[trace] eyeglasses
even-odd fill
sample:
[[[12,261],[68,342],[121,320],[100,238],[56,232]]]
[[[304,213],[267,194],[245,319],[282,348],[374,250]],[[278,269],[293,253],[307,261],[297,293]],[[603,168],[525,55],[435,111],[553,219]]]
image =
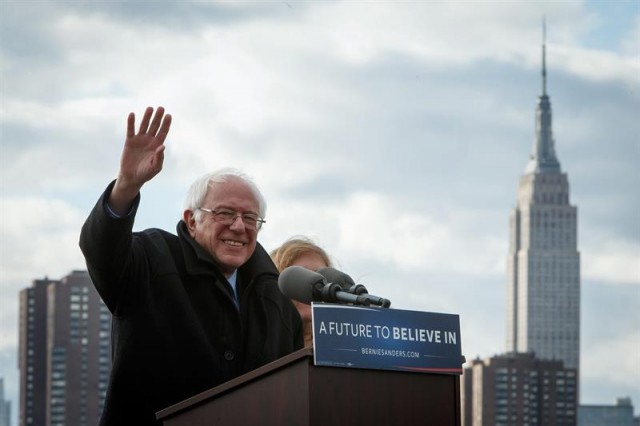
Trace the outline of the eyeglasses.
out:
[[[266,221],[255,214],[251,213],[242,213],[223,208],[214,210],[200,207],[197,209],[211,214],[214,221],[226,225],[232,225],[238,217],[241,217],[245,227],[254,230],[259,230]]]

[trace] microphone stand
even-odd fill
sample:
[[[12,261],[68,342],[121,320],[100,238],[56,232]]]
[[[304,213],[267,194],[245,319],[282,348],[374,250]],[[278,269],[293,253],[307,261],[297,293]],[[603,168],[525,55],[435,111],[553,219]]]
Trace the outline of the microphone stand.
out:
[[[384,308],[390,308],[391,302],[387,299],[370,295],[366,292],[366,288],[361,285],[352,286],[351,288],[359,286],[360,294],[353,294],[350,292],[345,292],[340,284],[336,283],[328,283],[319,291],[320,300],[325,302],[334,303],[347,303],[364,306],[377,305]]]

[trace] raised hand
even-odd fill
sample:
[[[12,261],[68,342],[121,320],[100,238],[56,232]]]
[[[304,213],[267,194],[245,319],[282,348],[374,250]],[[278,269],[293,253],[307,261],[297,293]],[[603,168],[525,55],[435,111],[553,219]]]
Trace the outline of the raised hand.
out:
[[[124,147],[121,158],[119,174],[108,202],[110,206],[116,213],[125,214],[130,207],[131,203],[145,183],[157,175],[162,169],[164,157],[164,142],[171,126],[171,114],[164,115],[164,107],[158,107],[154,116],[152,107],[148,107],[144,113],[137,134],[135,130],[135,114],[130,112],[127,122],[127,133]]]

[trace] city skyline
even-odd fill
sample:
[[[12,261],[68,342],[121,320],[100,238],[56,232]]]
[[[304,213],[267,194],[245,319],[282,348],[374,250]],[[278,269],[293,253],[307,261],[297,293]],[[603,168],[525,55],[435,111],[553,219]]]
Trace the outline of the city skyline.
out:
[[[180,215],[185,187],[198,175],[223,166],[239,167],[254,177],[268,200],[267,223],[257,239],[269,250],[296,233],[311,236],[330,253],[336,264],[374,294],[390,299],[394,308],[460,314],[462,350],[468,360],[504,352],[509,215],[516,202],[518,178],[524,173],[535,134],[535,107],[540,91],[540,51],[542,15],[547,21],[547,90],[553,101],[555,147],[571,185],[571,204],[578,206],[578,247],[582,262],[580,403],[614,404],[618,397],[630,396],[635,407],[640,406],[640,368],[632,355],[640,353],[640,150],[640,124],[635,116],[640,107],[640,7],[635,1],[475,2],[264,2],[222,3],[180,2],[152,5],[138,2],[110,3],[28,2],[1,2],[2,99],[0,269],[0,376],[5,378],[5,396],[17,406],[17,293],[45,275],[55,279],[85,267],[78,246],[79,227],[109,181],[115,178],[128,112],[140,115],[146,106],[164,105],[174,117],[162,173],[144,188],[136,228],[159,227],[172,231]]]

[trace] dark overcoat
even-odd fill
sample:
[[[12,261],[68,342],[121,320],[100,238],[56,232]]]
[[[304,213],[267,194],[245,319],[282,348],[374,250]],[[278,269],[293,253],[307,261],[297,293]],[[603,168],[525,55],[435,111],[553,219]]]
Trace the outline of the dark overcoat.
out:
[[[159,425],[155,420],[156,412],[290,353],[303,346],[301,319],[291,301],[280,293],[277,283],[278,272],[265,250],[259,243],[253,255],[238,271],[237,287],[240,302],[239,310],[233,301],[231,287],[211,256],[191,238],[183,220],[178,223],[176,235],[157,229],[132,232],[135,214],[140,200],[138,196],[130,215],[115,219],[104,206],[113,182],[92,210],[81,231],[80,244],[94,285],[112,314],[112,367],[101,425]]]

